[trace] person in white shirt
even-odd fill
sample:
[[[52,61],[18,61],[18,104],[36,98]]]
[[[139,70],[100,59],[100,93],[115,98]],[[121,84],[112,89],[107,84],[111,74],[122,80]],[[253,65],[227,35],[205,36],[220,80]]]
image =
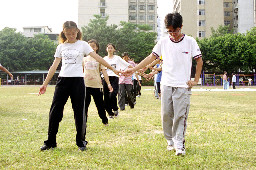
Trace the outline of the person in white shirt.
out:
[[[113,116],[118,116],[118,109],[119,109],[117,105],[117,96],[119,88],[119,76],[109,69],[107,69],[107,73],[109,77],[109,81],[110,81],[112,88],[113,86],[113,91],[111,92],[109,92],[107,81],[103,80],[104,103],[104,105],[107,112],[109,116],[109,118],[113,118]],[[118,55],[114,55],[114,53],[116,50],[116,48],[114,44],[110,43],[107,46],[106,50],[108,53],[108,55],[104,57],[104,60],[117,70],[120,71],[120,70],[124,70],[128,67],[131,67],[129,63],[128,63],[119,56]]]
[[[235,73],[233,73],[232,78],[232,83],[233,89],[236,89],[235,85],[236,83],[236,77]]]
[[[81,40],[82,35],[75,22],[71,21],[66,21],[63,25],[63,30],[60,34],[60,44],[58,45],[54,56],[55,58],[52,65],[49,70],[46,78],[43,84],[39,90],[39,95],[44,94],[46,91],[47,86],[54,74],[60,62],[62,61],[62,65],[57,82],[51,107],[50,109],[49,118],[48,139],[44,141],[44,145],[40,149],[42,151],[57,147],[56,139],[57,131],[58,133],[59,124],[62,120],[64,107],[69,97],[71,98],[72,108],[73,108],[76,127],[77,134],[76,135],[76,144],[81,151],[86,150],[87,141],[85,141],[86,129],[86,117],[84,113],[85,94],[85,90],[83,68],[82,64],[84,56],[89,55],[95,59],[100,63],[113,70],[116,74],[120,74],[104,60],[100,56],[95,53],[93,49],[89,46],[87,42]]]
[[[202,68],[203,62],[201,52],[195,39],[191,37],[181,33],[182,25],[182,16],[178,13],[168,13],[165,18],[165,25],[170,37],[167,37],[160,39],[153,49],[152,53],[139,64],[135,67],[131,69],[127,69],[123,74],[130,74],[146,66],[162,56],[163,61],[162,68],[161,91],[162,91],[161,100],[161,112],[164,135],[167,141],[167,150],[176,150],[176,155],[185,155],[185,134],[190,103],[191,88],[198,84]],[[197,63],[196,68],[196,72],[194,80],[191,80],[191,73],[192,59],[195,59]]]

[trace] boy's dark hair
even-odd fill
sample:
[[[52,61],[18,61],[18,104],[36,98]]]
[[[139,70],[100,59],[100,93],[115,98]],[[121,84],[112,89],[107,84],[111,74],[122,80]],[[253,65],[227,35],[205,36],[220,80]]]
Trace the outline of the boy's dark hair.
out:
[[[182,17],[179,13],[175,12],[176,13],[170,13],[165,16],[165,21],[164,19],[165,25],[165,27],[168,28],[171,26],[173,27],[173,29],[181,28],[182,26],[183,21]]]
[[[99,43],[96,41],[98,40],[92,39],[87,42],[89,43],[95,43],[98,49],[97,48],[96,53],[100,52],[99,51]]]

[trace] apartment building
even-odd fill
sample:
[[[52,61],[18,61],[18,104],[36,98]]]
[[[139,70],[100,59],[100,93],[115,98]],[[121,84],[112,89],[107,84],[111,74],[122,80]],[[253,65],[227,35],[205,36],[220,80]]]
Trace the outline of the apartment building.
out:
[[[23,31],[22,33],[25,37],[32,38],[36,35],[39,34],[43,34],[48,36],[49,38],[50,39],[57,42],[58,40],[58,38],[59,34],[53,33],[52,34],[52,29],[47,26],[33,26],[29,27],[23,27]]]
[[[234,10],[234,29],[235,33],[245,33],[251,29],[255,24],[255,0],[233,0]]]
[[[224,13],[223,0],[174,0],[173,3],[173,11],[181,13],[183,17],[183,27],[182,32],[195,38],[197,37],[201,38],[208,37],[211,35],[211,28],[217,29],[220,25],[224,25]]]
[[[87,26],[91,19],[94,19],[94,15],[101,15],[101,17],[105,17],[107,16],[109,17],[108,24],[114,24],[119,25],[120,21],[124,21],[129,22],[136,24],[146,24],[150,25],[156,32],[157,26],[157,7],[156,0],[101,0],[79,0],[78,3],[79,3],[78,8],[78,27],[80,28],[83,26]]]
[[[224,24],[225,26],[229,26],[229,31],[233,30],[234,23],[234,19],[232,18],[234,18],[233,7],[233,0],[223,0],[224,16]]]

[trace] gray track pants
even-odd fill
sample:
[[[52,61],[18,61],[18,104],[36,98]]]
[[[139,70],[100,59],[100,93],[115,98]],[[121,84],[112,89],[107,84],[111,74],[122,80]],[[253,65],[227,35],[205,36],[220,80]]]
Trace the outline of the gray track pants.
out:
[[[164,84],[161,88],[162,93],[161,98],[161,113],[162,123],[164,134],[164,135],[167,140],[168,145],[174,145],[175,148],[180,149],[185,149],[185,135],[187,124],[187,119],[189,111],[190,103],[190,101],[191,89],[176,87],[164,86]]]

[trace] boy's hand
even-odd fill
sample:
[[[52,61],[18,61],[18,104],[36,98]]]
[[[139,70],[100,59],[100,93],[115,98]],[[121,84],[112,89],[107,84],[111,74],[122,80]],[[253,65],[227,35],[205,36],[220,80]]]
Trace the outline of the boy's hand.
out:
[[[122,72],[121,71],[117,71],[115,68],[113,71],[116,75],[120,75],[118,74]]]
[[[121,73],[125,76],[130,76],[134,73],[133,68],[129,68],[124,71]]]
[[[198,81],[194,81],[190,80],[187,82],[187,86],[188,84],[189,88],[193,88],[192,87],[197,85],[198,83]]]

